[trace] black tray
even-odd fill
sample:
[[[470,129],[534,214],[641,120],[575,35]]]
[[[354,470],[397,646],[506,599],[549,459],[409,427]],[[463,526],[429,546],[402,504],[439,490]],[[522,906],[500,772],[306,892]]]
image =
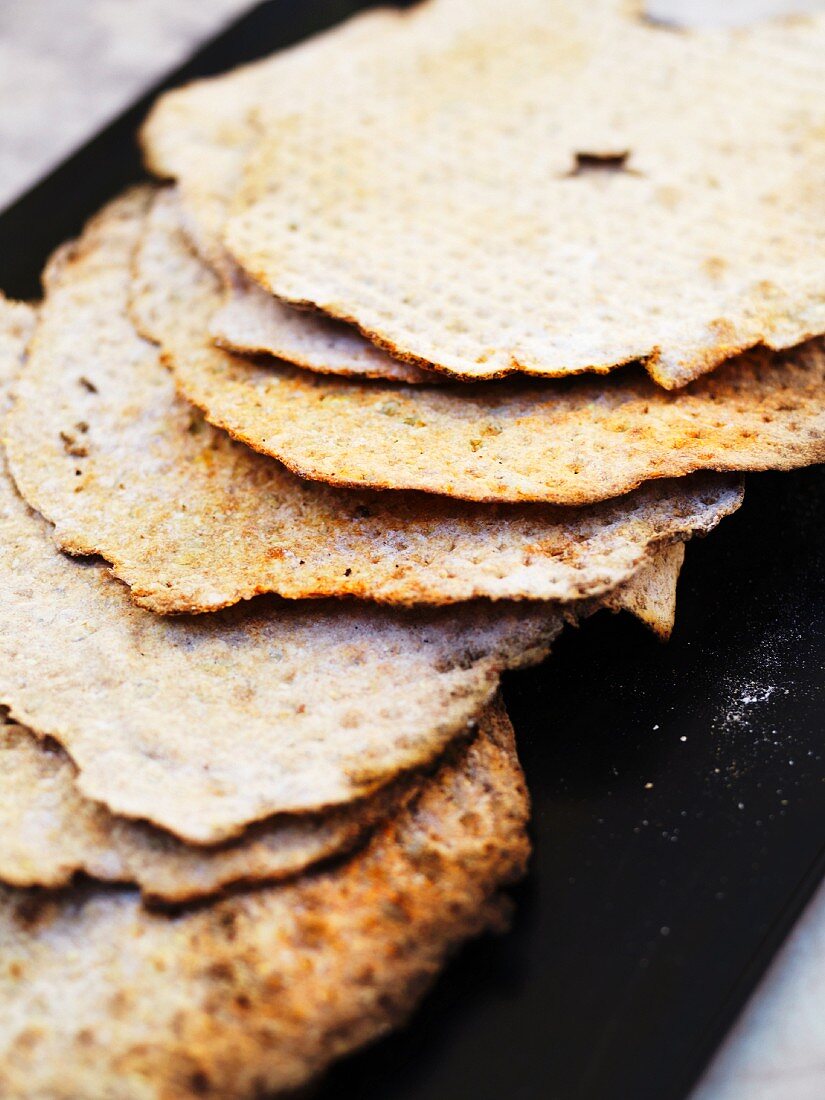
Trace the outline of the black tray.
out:
[[[601,614],[561,640],[543,667],[507,677],[506,693],[534,803],[535,856],[528,881],[515,892],[517,910],[511,934],[473,943],[454,961],[407,1029],[334,1068],[317,1091],[322,1097],[379,1097],[383,1100],[676,1100],[685,1096],[825,871],[825,775],[821,747],[825,710],[825,559],[825,481],[821,467],[799,472],[751,476],[744,507],[705,542],[691,544],[680,587],[678,624],[671,644],[662,647],[629,617]],[[13,296],[36,296],[43,261],[89,214],[142,173],[133,134],[157,88],[0,216],[0,287]],[[360,5],[342,0],[273,0],[256,8],[159,87],[219,71],[283,46],[338,20]]]

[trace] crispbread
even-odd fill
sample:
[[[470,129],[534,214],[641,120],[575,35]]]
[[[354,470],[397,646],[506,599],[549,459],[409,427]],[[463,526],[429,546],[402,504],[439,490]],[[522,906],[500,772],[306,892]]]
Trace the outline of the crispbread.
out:
[[[559,611],[546,605],[472,603],[446,611],[390,611],[359,603],[260,601],[200,618],[163,618],[137,607],[101,563],[72,561],[55,549],[44,522],[20,500],[4,467],[0,471],[0,702],[16,721],[63,744],[80,770],[76,781],[81,792],[119,814],[145,819],[195,843],[214,843],[238,835],[247,825],[278,813],[316,811],[368,795],[403,772],[433,760],[455,736],[465,731],[495,690],[501,670],[542,659],[563,623]],[[0,390],[5,391],[26,342],[23,330],[15,341],[10,324],[0,345]],[[0,308],[0,328],[10,310]]]
[[[142,142],[148,164],[158,175],[180,179],[183,211],[188,234],[205,260],[223,277],[227,302],[211,321],[211,332],[221,343],[244,351],[269,353],[304,367],[327,373],[389,378],[415,384],[432,378],[432,374],[395,359],[368,341],[354,329],[319,315],[299,312],[262,291],[242,273],[223,248],[220,235],[228,204],[240,178],[245,156],[258,135],[252,110],[270,94],[277,94],[281,103],[305,104],[315,85],[308,80],[321,54],[335,60],[339,83],[352,77],[346,49],[342,57],[340,46],[354,47],[363,42],[376,49],[406,18],[399,12],[386,11],[363,13],[335,32],[261,62],[169,92],[159,99],[142,130]]]
[[[244,159],[259,134],[252,109],[274,92],[296,109],[317,89],[309,80],[321,60],[335,64],[339,80],[357,79],[358,62],[350,64],[357,48],[367,46],[378,50],[411,16],[390,9],[364,12],[330,32],[258,62],[242,66],[216,77],[195,81],[159,96],[141,129],[140,142],[148,169],[164,179],[177,179],[197,247],[218,270],[226,260],[219,242],[228,200],[238,182]]]
[[[669,638],[675,624],[677,583],[685,554],[684,543],[676,543],[664,547],[625,584],[602,599],[604,606],[615,611],[625,610],[636,616],[658,636],[665,641]]]
[[[238,834],[246,825],[277,813],[317,810],[369,794],[401,772],[432,760],[472,719],[493,692],[501,669],[541,659],[562,624],[558,612],[540,605],[470,604],[444,612],[392,612],[362,605],[279,603],[269,600],[191,620],[163,618],[135,606],[102,566],[71,561],[54,548],[40,520],[29,513],[4,477],[0,491],[0,701],[17,721],[62,743],[78,766],[80,791],[118,813],[149,820],[190,841],[211,844]]]
[[[249,353],[263,353],[320,373],[388,379],[414,384],[437,384],[442,376],[393,358],[368,341],[353,327],[319,314],[298,310],[277,300],[233,265],[226,292],[226,301],[209,320],[207,331],[217,343],[229,349]]]
[[[638,358],[666,388],[680,386],[738,352],[760,343],[781,350],[825,331],[821,262],[825,241],[821,180],[825,174],[825,16],[731,30],[674,33],[622,12],[623,4],[583,4],[577,0],[433,0],[390,41],[341,46],[359,77],[340,87],[326,52],[319,52],[314,91],[302,105],[273,95],[260,105],[261,144],[253,150],[224,240],[246,272],[282,299],[315,306],[358,326],[377,343],[410,362],[472,379],[522,372],[547,376],[609,369]]]
[[[326,858],[352,847],[370,828],[395,813],[419,788],[423,776],[414,773],[384,787],[373,796],[324,814],[284,815],[249,829],[236,840],[211,848],[190,846],[156,827],[115,815],[81,794],[76,785],[76,770],[62,749],[19,725],[0,722],[0,881],[13,886],[67,887],[79,872],[101,881],[139,884],[144,897],[168,903],[181,903],[211,895],[234,883],[268,881],[289,877]],[[606,598],[605,607],[628,610],[665,637],[673,626],[676,581],[684,552],[682,543],[661,548],[646,566]],[[492,720],[487,711],[480,720],[482,726]]]
[[[64,887],[80,872],[101,881],[137,884],[146,898],[178,904],[211,895],[232,884],[277,880],[297,874],[315,863],[352,848],[375,824],[392,815],[419,785],[417,776],[393,783],[371,797],[324,814],[285,815],[247,830],[238,840],[212,848],[194,847],[155,827],[112,814],[102,806],[84,797],[76,787],[74,766],[61,748],[40,741],[26,728],[10,723],[0,725],[0,881],[13,886]]]
[[[297,1088],[336,1059],[402,1022],[432,982],[448,954],[461,940],[501,924],[504,900],[499,891],[522,873],[530,850],[526,832],[528,800],[506,717],[500,711],[477,737],[445,763],[411,806],[380,831],[364,851],[335,868],[174,916],[144,910],[135,892],[98,888],[45,897],[7,889],[0,892],[0,930],[5,956],[0,979],[0,1091],[6,1100],[186,1100],[207,1095],[217,1100],[244,1100]]]
[[[421,491],[479,502],[539,501],[578,506],[616,497],[651,479],[683,476],[698,470],[789,469],[825,460],[825,342],[821,337],[789,352],[775,353],[760,349],[745,353],[676,393],[665,392],[638,369],[628,368],[606,379],[519,380],[433,387],[346,380],[229,355],[207,344],[169,338],[164,352],[180,392],[203,411],[209,421],[260,452],[278,459],[298,475],[340,486]]]
[[[628,578],[658,545],[708,529],[739,504],[741,490],[735,481],[710,477],[645,488],[629,498],[582,511],[527,507],[497,509],[412,494],[356,493],[306,484],[276,463],[234,443],[202,421],[188,404],[175,398],[173,382],[158,363],[156,349],[137,338],[125,314],[130,244],[139,236],[144,195],[138,191],[116,203],[89,227],[73,258],[50,273],[44,315],[7,432],[12,469],[26,498],[55,524],[58,543],[72,552],[103,555],[143,605],[162,612],[212,610],[269,589],[288,597],[353,595],[396,604],[444,604],[476,597],[575,600],[597,596]],[[147,237],[134,306],[142,328],[208,357],[230,358],[205,338],[205,322],[218,294],[215,277],[182,243],[173,219],[171,236]],[[158,231],[165,228],[166,195],[153,211]]]

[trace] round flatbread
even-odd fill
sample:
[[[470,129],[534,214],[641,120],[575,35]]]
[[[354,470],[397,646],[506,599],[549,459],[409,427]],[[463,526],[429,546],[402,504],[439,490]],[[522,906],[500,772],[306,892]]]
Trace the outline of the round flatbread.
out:
[[[321,814],[283,815],[247,829],[237,840],[210,847],[191,845],[152,825],[117,816],[98,803],[84,797],[76,785],[76,770],[68,756],[56,745],[38,738],[24,727],[9,722],[0,727],[0,881],[15,886],[67,887],[80,872],[99,881],[136,884],[146,899],[177,904],[215,895],[230,885],[271,881],[296,875],[312,865],[353,848],[378,822],[393,815],[421,783],[417,775],[394,782],[370,797]]]
[[[637,5],[572,0],[432,0],[388,40],[338,43],[358,77],[342,84],[319,46],[314,91],[301,103],[273,94],[259,105],[261,139],[251,153],[224,240],[244,271],[278,297],[353,323],[394,356],[468,380],[521,372],[544,376],[599,371],[640,359],[661,386],[678,387],[755,344],[782,350],[825,331],[821,262],[825,239],[821,181],[825,175],[825,16],[732,29],[674,32],[636,16]]]
[[[112,1100],[194,1100],[205,1095],[243,1100],[290,1091],[319,1074],[329,1063],[402,1023],[431,984],[448,954],[465,938],[501,924],[504,909],[500,891],[522,873],[530,850],[526,832],[528,800],[506,716],[497,712],[477,737],[454,752],[409,808],[380,830],[365,850],[330,869],[173,915],[146,910],[134,891],[87,887],[57,895],[0,889],[0,926],[5,964],[0,972],[0,1091],[6,1100]]]
[[[185,246],[165,194],[151,206],[149,233],[142,230],[147,193],[137,191],[114,203],[89,226],[77,247],[51,270],[39,330],[21,379],[6,432],[12,471],[25,498],[55,524],[55,538],[69,552],[103,555],[141,604],[160,612],[209,611],[268,590],[286,597],[355,596],[393,604],[450,604],[476,597],[573,601],[595,597],[628,579],[659,545],[708,529],[739,504],[740,488],[733,479],[705,477],[646,487],[630,497],[583,510],[534,507],[490,508],[422,495],[338,490],[306,482],[209,426],[175,391],[171,376],[159,363],[157,349],[137,336],[126,313],[128,294],[142,329],[165,341],[174,354],[233,360],[209,343],[205,324],[220,295],[214,275]],[[130,281],[131,250],[142,236],[135,282]]]
[[[248,825],[280,813],[318,811],[369,795],[402,773],[434,760],[453,738],[465,732],[496,689],[501,670],[542,659],[564,622],[558,610],[543,605],[474,603],[437,611],[392,611],[356,603],[260,601],[209,616],[165,618],[140,608],[100,562],[75,562],[56,549],[45,524],[19,497],[3,463],[0,467],[0,703],[21,724],[64,745],[78,768],[79,791],[116,813],[148,821],[194,843],[211,844],[238,836]],[[9,323],[0,343],[0,408],[5,404],[10,375],[19,367],[32,312],[0,300],[0,328]]]

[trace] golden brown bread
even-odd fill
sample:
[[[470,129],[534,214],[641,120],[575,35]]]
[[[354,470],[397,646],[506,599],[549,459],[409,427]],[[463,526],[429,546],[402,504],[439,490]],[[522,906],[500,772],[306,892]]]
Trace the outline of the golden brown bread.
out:
[[[394,604],[446,604],[478,597],[571,601],[594,597],[626,580],[659,545],[709,529],[739,503],[740,491],[734,479],[705,477],[647,487],[630,497],[583,510],[536,507],[492,508],[421,495],[337,490],[301,481],[279,464],[229,440],[178,398],[154,347],[137,337],[126,315],[130,251],[143,232],[145,193],[135,192],[114,203],[90,224],[77,248],[51,269],[42,319],[6,431],[13,473],[26,499],[56,525],[55,538],[70,552],[103,555],[142,605],[161,612],[208,611],[269,590],[291,598],[353,595]],[[139,258],[132,308],[143,329],[190,355],[231,359],[209,343],[205,324],[220,295],[216,278],[186,247],[165,194],[153,206]]]
[[[464,939],[502,923],[503,904],[499,891],[522,873],[530,850],[527,835],[528,799],[505,713],[495,709],[476,738],[458,745],[410,807],[380,830],[364,851],[325,871],[171,916],[145,910],[134,891],[100,888],[77,889],[61,895],[0,889],[0,933],[5,961],[0,971],[0,1090],[5,1100],[173,1100],[245,1100],[290,1090],[316,1075],[330,1062],[403,1022],[432,982],[448,954]]]
[[[0,704],[20,723],[63,744],[78,767],[78,789],[116,813],[147,820],[198,844],[214,843],[239,835],[247,825],[278,813],[315,811],[368,795],[404,771],[430,762],[470,725],[496,689],[501,670],[542,659],[563,624],[559,611],[543,605],[467,604],[456,610],[392,611],[358,603],[261,600],[207,616],[164,618],[138,607],[99,561],[73,562],[54,547],[45,523],[18,496],[4,465],[0,469]],[[9,321],[0,349],[0,407],[4,404],[11,373],[18,368],[31,311],[0,299],[0,330]]]
[[[410,386],[324,377],[294,368],[229,356],[207,346],[169,345],[166,356],[181,394],[203,410],[209,421],[265,455],[275,457],[300,476],[344,487],[415,490],[477,502],[542,502],[579,506],[617,497],[652,479],[681,477],[700,470],[735,471],[795,468],[825,460],[825,341],[819,339],[784,353],[756,350],[738,357],[675,393],[667,393],[634,367],[600,380],[504,381],[466,386]]]

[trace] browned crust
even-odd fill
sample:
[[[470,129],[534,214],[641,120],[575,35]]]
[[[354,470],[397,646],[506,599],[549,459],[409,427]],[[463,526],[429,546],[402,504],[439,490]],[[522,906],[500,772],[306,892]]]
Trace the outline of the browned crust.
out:
[[[494,707],[479,735],[453,751],[411,805],[377,832],[367,847],[346,861],[290,883],[234,895],[214,904],[169,916],[143,910],[134,894],[98,888],[43,895],[0,889],[0,929],[10,952],[0,991],[0,1090],[6,1100],[48,1096],[52,1100],[106,1100],[115,1094],[123,1100],[244,1100],[288,1092],[318,1075],[331,1062],[405,1021],[454,949],[467,937],[503,927],[508,904],[501,891],[525,872],[530,848],[527,832],[529,801],[506,713]]]
[[[801,454],[777,453],[736,462],[710,458],[701,460],[686,454],[670,453],[664,466],[660,455],[652,456],[649,464],[637,472],[620,475],[605,469],[597,492],[559,486],[527,491],[487,491],[448,483],[428,484],[400,465],[395,465],[385,479],[349,477],[344,473],[331,469],[327,462],[317,463],[261,438],[257,434],[225,416],[207,400],[203,393],[189,383],[185,372],[179,370],[175,349],[164,349],[160,357],[173,374],[179,393],[202,411],[208,422],[221,429],[237,441],[277,460],[293,473],[305,479],[318,481],[341,488],[422,492],[477,503],[542,503],[563,506],[583,506],[625,495],[637,489],[645,482],[683,477],[701,471],[723,474],[791,470],[825,461],[825,435]]]

